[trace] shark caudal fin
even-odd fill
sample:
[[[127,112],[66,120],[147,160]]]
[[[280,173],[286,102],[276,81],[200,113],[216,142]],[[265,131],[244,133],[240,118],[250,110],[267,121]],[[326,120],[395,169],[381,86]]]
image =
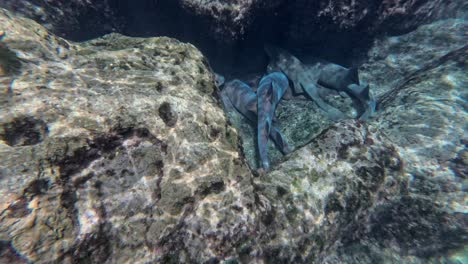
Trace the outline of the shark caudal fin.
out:
[[[373,116],[376,110],[376,102],[372,95],[370,93],[370,88],[369,84],[365,83],[361,84],[363,85],[358,85],[352,84],[348,86],[348,88],[356,99],[360,102],[363,111],[360,115],[359,119],[362,120],[366,120]]]
[[[371,99],[370,98],[369,92],[370,88],[369,84],[365,84],[361,85],[352,84],[348,86],[349,90],[357,97],[360,98],[367,100]]]

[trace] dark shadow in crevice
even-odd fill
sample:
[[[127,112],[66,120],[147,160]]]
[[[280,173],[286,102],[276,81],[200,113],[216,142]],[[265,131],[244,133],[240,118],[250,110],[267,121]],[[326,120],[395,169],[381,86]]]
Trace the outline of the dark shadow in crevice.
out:
[[[372,43],[372,37],[363,35],[362,31],[350,32],[317,32],[313,39],[303,40],[295,40],[289,36],[293,11],[290,3],[286,2],[271,9],[255,8],[251,11],[256,16],[252,16],[244,34],[234,39],[226,35],[225,39],[220,39],[220,35],[213,35],[213,29],[219,22],[207,16],[200,16],[183,9],[178,1],[163,0],[157,1],[150,0],[135,2],[130,2],[122,0],[114,0],[112,6],[118,17],[122,18],[125,24],[121,33],[129,36],[140,37],[166,36],[175,38],[183,42],[189,42],[196,46],[209,60],[214,71],[223,75],[228,79],[237,78],[246,78],[253,75],[263,74],[268,63],[268,59],[264,51],[264,45],[268,43],[285,48],[306,62],[313,56],[347,66],[356,66],[365,54]]]

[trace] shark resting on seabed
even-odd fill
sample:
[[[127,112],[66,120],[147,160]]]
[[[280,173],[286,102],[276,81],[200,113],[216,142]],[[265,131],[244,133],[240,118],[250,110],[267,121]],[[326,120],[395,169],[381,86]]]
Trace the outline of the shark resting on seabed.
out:
[[[359,119],[364,120],[370,117],[375,112],[375,101],[369,92],[369,84],[360,84],[357,70],[345,68],[339,65],[325,62],[317,62],[308,68],[300,62],[297,58],[278,48],[267,47],[266,51],[270,58],[269,70],[276,69],[263,77],[260,81],[256,92],[247,84],[237,79],[224,83],[224,77],[216,74],[216,80],[218,87],[223,86],[221,97],[224,105],[228,110],[235,109],[252,123],[257,125],[257,143],[262,170],[267,171],[270,167],[267,150],[268,139],[271,139],[283,154],[291,153],[291,148],[278,128],[274,114],[278,104],[283,97],[305,94],[309,96],[331,119],[336,120],[347,118],[345,114],[323,101],[318,92],[318,87],[323,87],[345,93],[350,96],[356,105],[360,106],[359,113]],[[295,84],[290,89],[288,77]]]
[[[289,82],[286,76],[280,72],[273,72],[263,77],[260,81],[257,89],[257,93],[247,84],[239,80],[235,80],[224,83],[221,97],[224,105],[227,110],[234,108],[253,124],[257,126],[257,143],[262,169],[267,171],[270,167],[267,150],[268,141],[271,138],[279,150],[284,154],[291,152],[291,148],[280,131],[276,124],[274,113],[279,102],[289,87]],[[217,76],[217,80],[221,80],[222,76]]]
[[[374,114],[376,107],[376,102],[369,90],[369,84],[360,82],[357,68],[353,68],[349,69],[342,66],[321,60],[316,60],[312,63],[307,65],[303,64],[299,59],[283,49],[272,46],[265,46],[265,50],[270,59],[268,67],[268,72],[280,71],[287,75],[294,85],[291,90],[286,93],[285,97],[290,98],[299,95],[306,95],[315,102],[320,109],[324,111],[329,118],[335,121],[348,118],[344,113],[324,101],[319,94],[319,89],[330,89],[341,93],[343,92],[352,99],[357,111],[357,117],[361,120],[366,120]]]

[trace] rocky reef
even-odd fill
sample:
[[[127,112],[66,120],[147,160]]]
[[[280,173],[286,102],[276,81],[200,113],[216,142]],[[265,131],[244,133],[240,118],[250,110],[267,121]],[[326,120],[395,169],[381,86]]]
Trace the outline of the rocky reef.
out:
[[[317,32],[337,32],[366,30],[368,34],[379,32],[401,33],[414,29],[419,25],[443,18],[453,17],[458,15],[463,16],[463,9],[467,7],[465,2],[460,0],[448,1],[438,0],[434,1],[420,0],[413,1],[391,0],[369,1],[362,0],[356,1],[330,1],[326,0],[316,1],[298,0],[294,1],[274,0],[265,1],[259,0],[238,0],[232,1],[210,0],[182,0],[176,1],[175,5],[179,10],[184,9],[203,20],[211,21],[210,34],[227,42],[242,37],[259,22],[276,25],[275,20],[289,16],[287,29],[281,26],[280,30],[294,41],[302,39],[315,39]],[[74,0],[68,1],[41,1],[37,0],[19,1],[0,0],[0,6],[26,15],[48,26],[53,32],[72,35],[75,30],[83,31],[90,30],[97,33],[112,30],[122,30],[125,26],[125,21],[121,20],[116,16],[122,8],[131,8],[122,1],[93,1]],[[138,6],[144,6],[155,14],[159,14],[159,10],[164,9],[168,1],[145,0],[131,5]],[[270,20],[263,22],[259,21],[257,17]],[[273,12],[273,16],[262,16],[269,12]],[[95,25],[95,28],[83,27],[85,25]],[[91,20],[84,23],[85,19]]]
[[[111,34],[86,42],[77,43],[56,36],[33,21],[0,8],[0,30],[6,33],[0,45],[0,244],[0,262],[13,263],[365,263],[399,262],[404,263],[464,263],[466,259],[467,224],[466,191],[467,140],[465,135],[467,88],[465,36],[468,25],[464,20],[450,19],[426,25],[407,35],[378,39],[370,50],[369,59],[362,67],[362,79],[370,83],[379,100],[379,116],[366,122],[349,120],[333,123],[321,116],[310,101],[285,102],[278,110],[278,119],[286,136],[298,142],[294,152],[285,157],[277,157],[272,171],[259,177],[249,168],[247,140],[224,112],[219,101],[213,73],[206,59],[193,45],[165,37],[135,38]]]
[[[88,40],[109,33],[114,32],[136,37],[163,36],[171,37],[194,44],[209,58],[212,65],[223,74],[251,73],[262,69],[267,63],[263,51],[263,43],[270,43],[309,54],[325,56],[326,59],[345,64],[349,66],[366,54],[376,36],[392,35],[406,33],[421,25],[445,18],[466,17],[467,3],[462,0],[417,0],[339,1],[321,0],[317,1],[301,0],[230,0],[144,0],[132,2],[125,0],[59,0],[55,1],[33,0],[14,1],[8,0],[0,0],[0,6],[16,13],[33,19],[45,26],[52,33],[71,40],[80,41]]]

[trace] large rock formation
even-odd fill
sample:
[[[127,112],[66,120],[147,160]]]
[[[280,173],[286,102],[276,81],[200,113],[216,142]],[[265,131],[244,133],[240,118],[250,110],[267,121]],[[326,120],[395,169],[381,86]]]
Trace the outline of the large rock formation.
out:
[[[227,235],[240,236],[252,230],[254,201],[251,184],[251,175],[237,151],[237,134],[228,124],[213,95],[214,87],[211,71],[202,55],[191,45],[167,38],[137,39],[114,34],[78,45],[56,37],[31,20],[16,17],[2,9],[0,13],[0,25],[6,36],[1,49],[18,59],[0,60],[2,69],[8,69],[10,61],[21,61],[21,71],[3,71],[0,81],[2,85],[0,121],[0,182],[0,218],[1,262],[14,257],[18,262],[31,261],[36,263],[69,262],[93,263],[103,261],[110,263],[160,261],[171,257],[172,252],[182,260],[206,260],[225,252],[233,251],[238,241],[233,237],[230,245],[223,242]]]
[[[233,1],[209,0],[143,0],[139,1],[115,0],[58,0],[54,1],[36,0],[24,0],[20,1],[0,0],[0,6],[38,21],[53,33],[70,40],[80,41],[87,40],[109,33],[115,32],[130,36],[144,37],[153,36],[166,36],[192,43],[203,52],[217,72],[239,78],[245,74],[258,73],[267,63],[263,50],[264,43],[272,43],[301,53],[313,55],[349,66],[364,56],[376,36],[401,34],[438,19],[458,16],[465,17],[466,1],[460,0],[442,1],[417,0],[413,1],[387,0],[371,1],[367,0],[351,1],[339,1],[321,0],[317,1],[301,0],[288,1],[284,0],[237,0]]]
[[[461,98],[466,98],[466,49],[456,44],[445,45],[447,56],[437,57],[407,82],[402,75],[400,86],[382,89],[380,116],[366,124],[350,120],[321,127],[307,144],[278,163],[269,174],[254,178],[238,148],[238,132],[229,124],[217,99],[213,76],[205,58],[191,45],[168,38],[131,38],[113,34],[87,42],[74,43],[55,36],[31,20],[17,17],[0,8],[0,28],[6,35],[0,45],[0,185],[0,262],[15,263],[220,263],[340,263],[376,263],[381,262],[426,263],[442,261],[463,261],[462,249],[467,237],[465,195],[461,186],[466,176],[467,157],[463,132],[466,118]],[[414,34],[430,44],[436,36],[421,33],[435,27],[451,29],[452,35],[460,34],[467,25],[463,21],[451,20],[422,28]],[[387,56],[411,46],[417,38],[405,36],[376,43],[374,51],[389,47]],[[374,65],[379,76],[386,74],[386,58],[376,56],[364,71],[368,79],[376,78],[371,71]],[[452,44],[461,38],[451,37],[443,40]],[[308,108],[303,114],[314,115]]]
[[[351,32],[370,35],[386,32],[393,34],[403,33],[414,29],[418,26],[438,19],[453,17],[458,14],[463,15],[463,8],[467,7],[465,1],[458,0],[452,1],[435,0],[437,1],[417,0],[413,1],[389,0],[371,1],[367,0],[351,1],[344,0],[334,1],[327,0],[315,1],[303,0],[289,1],[273,0],[275,1],[248,0],[226,1],[214,0],[182,0],[182,6],[201,16],[212,19],[216,35],[227,37],[241,38],[251,28],[257,27],[252,23],[262,23],[265,28],[261,28],[268,31],[268,27],[278,27],[276,34],[290,38],[291,42],[300,43],[323,40],[321,34]],[[269,21],[260,21],[265,18]]]
[[[298,0],[294,1],[274,0],[265,1],[259,0],[239,0],[233,1],[205,0],[155,1],[151,0],[136,2],[129,5],[126,1],[86,1],[80,0],[62,1],[44,1],[38,0],[16,1],[0,0],[0,6],[25,15],[38,21],[57,34],[63,34],[73,38],[88,38],[100,33],[114,31],[132,31],[126,27],[134,22],[124,21],[117,14],[127,13],[127,8],[141,14],[131,14],[131,19],[146,19],[151,18],[167,26],[171,24],[158,19],[166,12],[172,12],[173,18],[184,19],[178,15],[185,9],[191,15],[185,23],[193,23],[194,19],[208,21],[207,28],[198,29],[215,38],[227,42],[237,39],[242,39],[247,32],[254,30],[267,31],[278,36],[288,37],[292,42],[309,42],[314,40],[323,39],[320,35],[330,33],[359,32],[372,35],[381,32],[398,33],[407,32],[422,24],[438,19],[462,15],[466,7],[466,2],[461,0],[447,1],[439,0],[435,1],[419,0],[412,1],[390,0],[370,1],[366,0],[352,1],[334,1],[324,0],[318,1]],[[174,8],[166,9],[171,1]],[[272,26],[277,31],[271,31]],[[180,33],[186,29],[180,28]],[[257,24],[262,24],[260,29]]]

